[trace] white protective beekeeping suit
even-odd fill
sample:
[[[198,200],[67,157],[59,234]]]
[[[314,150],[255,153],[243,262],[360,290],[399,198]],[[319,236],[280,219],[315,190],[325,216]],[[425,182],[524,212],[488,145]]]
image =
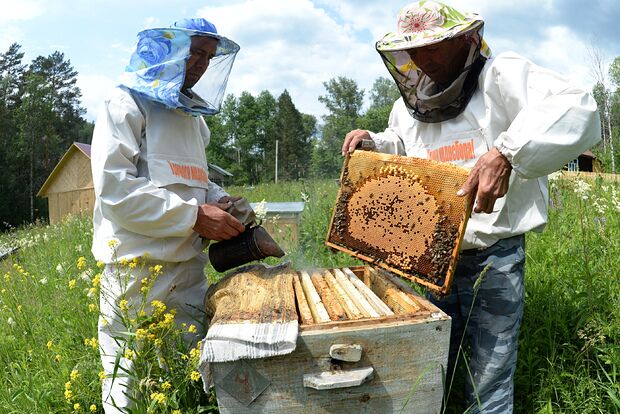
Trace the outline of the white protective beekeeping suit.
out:
[[[384,132],[371,135],[379,151],[449,162],[466,167],[473,167],[478,158],[494,147],[507,157],[513,167],[507,195],[496,200],[492,214],[471,214],[461,249],[467,249],[490,246],[496,241],[533,230],[542,230],[547,220],[548,193],[547,186],[547,175],[559,169],[578,154],[590,148],[600,140],[600,124],[595,101],[588,93],[574,86],[563,76],[538,66],[515,53],[504,53],[487,61],[479,76],[477,89],[461,114],[452,119],[437,123],[422,123],[412,117],[402,98],[395,103],[390,115],[388,127]]]
[[[137,49],[125,74],[123,85],[116,88],[106,100],[96,122],[92,143],[91,158],[95,193],[93,253],[96,259],[106,264],[101,280],[99,338],[103,367],[107,377],[103,385],[103,397],[106,413],[115,413],[130,405],[126,392],[132,381],[123,377],[123,370],[117,370],[117,378],[112,381],[116,357],[123,352],[124,327],[118,317],[121,297],[130,309],[141,299],[140,282],[152,272],[148,268],[160,264],[163,270],[150,291],[147,303],[157,299],[176,311],[176,322],[198,327],[195,338],[185,338],[190,342],[204,336],[204,314],[202,310],[207,284],[203,271],[206,263],[205,242],[193,229],[200,204],[215,202],[227,194],[221,188],[209,181],[205,151],[210,135],[206,123],[199,115],[217,113],[228,75],[238,46],[229,40],[218,35],[213,25],[203,19],[193,19],[180,22],[170,29],[152,29],[140,33]],[[209,36],[219,39],[219,45],[207,71],[193,89],[191,99],[180,93],[192,36]],[[147,265],[133,268],[121,264],[136,258],[146,258]],[[122,357],[119,364],[126,369],[131,367],[131,361]]]
[[[506,157],[512,166],[508,194],[496,200],[492,214],[471,214],[461,249],[488,247],[499,240],[522,234],[530,230],[542,230],[546,222],[548,198],[547,175],[555,171],[600,140],[600,123],[595,101],[589,93],[575,86],[565,77],[541,67],[514,53],[505,53],[493,58],[482,36],[484,22],[477,14],[469,13],[463,14],[443,4],[430,1],[415,3],[403,9],[398,18],[398,32],[386,34],[375,46],[403,96],[393,106],[387,129],[381,133],[370,133],[378,151],[448,162],[472,168],[480,157],[495,147]],[[441,87],[414,62],[412,51],[442,42],[452,41],[466,39],[469,49],[458,77],[448,86]]]

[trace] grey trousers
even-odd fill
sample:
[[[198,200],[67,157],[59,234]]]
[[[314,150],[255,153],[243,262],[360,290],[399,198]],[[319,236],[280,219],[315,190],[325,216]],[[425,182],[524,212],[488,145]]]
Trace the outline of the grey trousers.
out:
[[[447,387],[453,372],[459,346],[469,350],[468,364],[471,375],[467,375],[466,384],[466,394],[469,413],[504,414],[513,412],[514,385],[513,380],[517,360],[518,336],[523,313],[524,295],[524,285],[525,239],[524,234],[501,240],[488,248],[480,250],[467,250],[462,252],[456,269],[450,294],[443,298],[429,297],[432,302],[452,317],[449,363],[447,373]],[[490,265],[476,289],[475,285],[482,271],[489,263]]]

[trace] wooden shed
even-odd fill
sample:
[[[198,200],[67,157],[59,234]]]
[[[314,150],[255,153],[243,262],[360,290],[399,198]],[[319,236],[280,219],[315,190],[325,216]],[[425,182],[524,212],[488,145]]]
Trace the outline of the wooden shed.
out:
[[[90,159],[90,145],[74,142],[61,159],[38,192],[37,196],[48,198],[49,219],[51,224],[57,223],[68,214],[80,214],[84,212],[88,214],[92,212],[95,200]]]
[[[68,214],[92,214],[95,199],[91,168],[91,145],[74,142],[59,162],[42,186],[36,196],[48,198],[49,220],[51,224],[57,223]],[[224,186],[234,175],[215,164],[209,164],[209,179],[220,186]]]
[[[569,171],[592,172],[603,172],[603,168],[601,162],[591,151],[588,150],[578,156],[578,158],[568,163],[565,169]]]
[[[209,180],[221,187],[225,187],[226,185],[230,184],[231,180],[232,180],[233,174],[222,168],[214,164],[210,163],[208,165],[208,174]]]

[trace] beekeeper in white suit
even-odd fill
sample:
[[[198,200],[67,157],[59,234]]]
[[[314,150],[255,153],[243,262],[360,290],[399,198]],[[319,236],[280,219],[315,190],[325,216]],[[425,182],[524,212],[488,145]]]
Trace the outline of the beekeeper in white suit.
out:
[[[378,151],[432,159],[471,168],[468,179],[458,194],[475,194],[474,212],[468,222],[450,296],[433,300],[452,317],[450,360],[447,373],[451,375],[461,337],[471,353],[469,364],[471,376],[467,376],[467,405],[471,413],[511,413],[513,409],[513,377],[516,367],[518,334],[523,311],[524,289],[525,233],[530,230],[541,231],[547,220],[548,193],[546,176],[558,169],[600,140],[600,125],[595,101],[589,94],[558,74],[538,66],[514,53],[503,53],[494,58],[482,37],[483,21],[477,14],[464,14],[440,2],[423,1],[405,6],[398,15],[396,33],[389,33],[376,43],[376,48],[403,96],[394,104],[386,131],[378,133],[362,130],[351,131],[344,139],[342,154],[354,150],[362,140],[372,140]],[[474,305],[474,284],[487,264],[489,269],[479,286]],[[464,325],[472,309],[467,330]]]
[[[123,339],[126,329],[119,320],[119,308],[130,309],[141,300],[141,280],[150,275],[149,266],[162,265],[162,271],[148,295],[148,303],[156,299],[175,311],[177,323],[195,324],[195,337],[187,337],[189,341],[204,337],[203,302],[207,286],[203,271],[206,261],[205,240],[226,240],[243,232],[245,227],[226,210],[234,200],[208,179],[205,149],[211,135],[202,116],[218,113],[230,70],[239,46],[218,34],[214,25],[204,19],[185,19],[168,28],[146,30],[139,33],[137,47],[126,70],[122,83],[108,97],[95,125],[91,154],[95,195],[93,252],[96,259],[106,264],[101,279],[101,314],[99,326],[99,340],[104,371],[108,374],[103,385],[103,400],[106,413],[119,412],[130,406],[131,380],[123,375],[122,368],[112,380],[117,353],[121,353],[120,365],[125,368],[131,367],[131,359],[124,358]],[[147,264],[133,269],[123,264],[137,258],[147,259]]]

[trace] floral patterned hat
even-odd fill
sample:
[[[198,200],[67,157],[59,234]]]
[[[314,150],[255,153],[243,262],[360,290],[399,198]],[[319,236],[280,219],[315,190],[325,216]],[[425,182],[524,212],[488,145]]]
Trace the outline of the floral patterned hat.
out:
[[[379,52],[404,50],[421,47],[440,42],[478,28],[484,24],[482,18],[474,13],[462,13],[451,7],[442,3],[433,1],[421,1],[407,5],[400,11],[397,20],[397,33],[390,32],[375,44]],[[481,54],[486,57],[490,56],[490,52],[483,42]]]
[[[172,27],[148,29],[139,33],[136,48],[124,73],[121,77],[121,85],[143,95],[152,100],[163,104],[170,109],[179,109],[194,116],[215,114],[219,111],[231,69],[239,47],[235,42],[219,34],[214,24],[202,18],[184,19],[174,23]],[[218,45],[214,56],[210,61],[207,71],[192,88],[193,97],[189,99],[180,92],[184,81],[187,61],[190,55],[191,36],[205,36],[218,39]]]

